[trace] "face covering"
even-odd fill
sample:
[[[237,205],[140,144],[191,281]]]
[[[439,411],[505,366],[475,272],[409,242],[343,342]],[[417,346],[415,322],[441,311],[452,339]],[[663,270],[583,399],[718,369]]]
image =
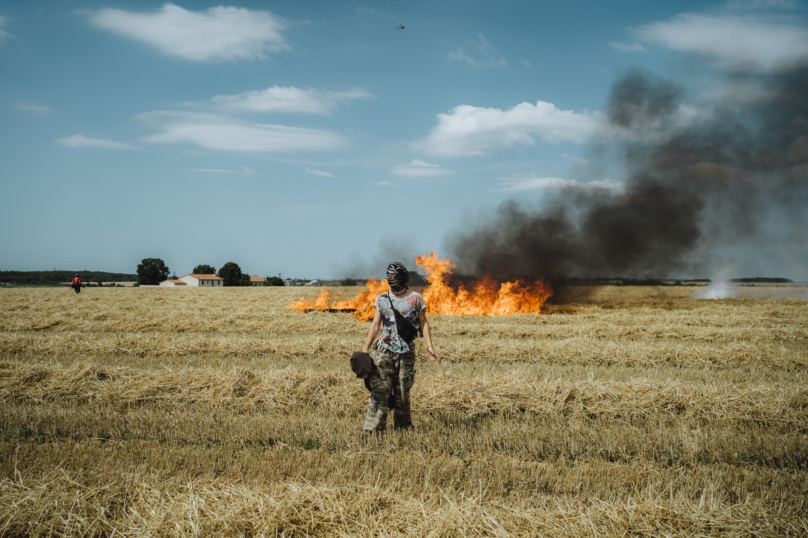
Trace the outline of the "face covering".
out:
[[[409,281],[409,273],[405,267],[399,262],[394,262],[389,265],[387,269],[387,280],[393,293],[398,293],[406,289]]]

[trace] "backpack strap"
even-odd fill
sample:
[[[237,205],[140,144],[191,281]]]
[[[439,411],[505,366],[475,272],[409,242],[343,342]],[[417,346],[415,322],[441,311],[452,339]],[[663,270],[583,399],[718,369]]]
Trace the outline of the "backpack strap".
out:
[[[419,336],[417,335],[423,336],[422,330],[419,326],[416,330],[415,325],[411,322],[400,312],[395,309],[390,296],[390,292],[387,293],[388,300],[390,304],[393,316],[393,322],[396,326],[399,337],[403,337],[401,333],[404,330],[399,323],[404,324],[417,333],[413,335],[413,340]]]

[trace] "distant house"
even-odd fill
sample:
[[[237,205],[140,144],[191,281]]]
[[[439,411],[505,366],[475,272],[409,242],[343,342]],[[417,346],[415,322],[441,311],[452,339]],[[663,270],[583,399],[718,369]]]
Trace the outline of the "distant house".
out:
[[[170,279],[159,282],[159,286],[164,287],[175,287],[179,286],[183,287],[187,286],[187,283],[180,279]]]
[[[266,280],[262,277],[256,275],[252,275],[251,277],[250,275],[250,280],[251,286],[263,286],[265,281]]]
[[[188,286],[197,287],[208,287],[223,286],[223,279],[213,274],[189,274],[179,278]]]

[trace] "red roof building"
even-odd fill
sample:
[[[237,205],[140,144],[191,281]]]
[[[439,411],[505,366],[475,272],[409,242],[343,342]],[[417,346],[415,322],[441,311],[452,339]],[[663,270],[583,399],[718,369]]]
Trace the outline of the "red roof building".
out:
[[[181,281],[185,282],[187,286],[196,287],[219,287],[223,286],[223,279],[213,274],[189,274],[179,278]]]

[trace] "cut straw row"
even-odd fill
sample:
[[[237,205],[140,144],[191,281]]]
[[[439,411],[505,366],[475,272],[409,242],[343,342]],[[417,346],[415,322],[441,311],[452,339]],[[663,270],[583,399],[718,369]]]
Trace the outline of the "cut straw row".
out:
[[[458,536],[547,536],[551,537],[610,536],[804,536],[808,531],[808,519],[803,516],[767,512],[753,500],[732,504],[710,494],[696,501],[676,496],[611,503],[595,500],[577,501],[559,497],[532,500],[532,504],[486,500],[483,496],[463,496],[439,490],[424,493],[420,498],[401,495],[386,486],[339,488],[290,483],[254,487],[208,480],[184,484],[104,483],[86,487],[64,473],[56,472],[53,476],[32,482],[4,480],[0,483],[0,534],[7,536],[393,536],[453,537]]]
[[[525,412],[566,415],[643,416],[669,415],[787,423],[804,426],[808,423],[808,388],[797,384],[785,385],[779,384],[687,383],[677,380],[630,378],[624,381],[599,381],[533,380],[498,372],[475,376],[457,376],[445,369],[419,376],[413,394],[413,408],[420,411],[454,409],[470,414],[493,412]],[[279,407],[305,406],[362,407],[368,396],[364,386],[350,372],[328,373],[300,368],[288,368],[256,373],[246,369],[225,371],[209,368],[191,368],[147,370],[93,366],[29,366],[22,363],[1,363],[0,368],[0,399],[7,401],[89,400],[125,403],[165,402],[178,404],[244,402]]]

